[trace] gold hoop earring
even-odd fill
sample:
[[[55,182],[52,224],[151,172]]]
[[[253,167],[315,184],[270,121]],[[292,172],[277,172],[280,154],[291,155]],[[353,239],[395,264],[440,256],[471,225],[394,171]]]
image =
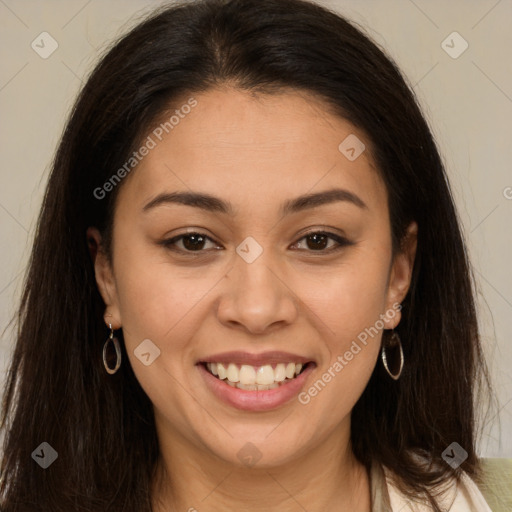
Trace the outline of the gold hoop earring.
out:
[[[111,374],[115,374],[118,370],[121,364],[121,352],[120,345],[118,339],[114,335],[114,331],[112,328],[111,324],[108,325],[111,331],[109,337],[106,341],[103,347],[103,363],[107,373]],[[115,349],[116,355],[116,360],[114,368],[110,368],[107,362],[107,350],[110,340],[113,344]]]
[[[404,358],[401,341],[399,336],[394,330],[390,338],[387,342],[383,342],[381,352],[381,358],[385,369],[389,376],[394,380],[398,380],[400,377],[403,369],[404,363]],[[388,365],[388,361],[390,361],[389,355],[391,355],[392,366],[396,367],[397,363],[399,367],[397,372],[392,373]],[[399,350],[399,357],[398,362],[396,351],[397,347]],[[394,354],[386,354],[389,348]]]

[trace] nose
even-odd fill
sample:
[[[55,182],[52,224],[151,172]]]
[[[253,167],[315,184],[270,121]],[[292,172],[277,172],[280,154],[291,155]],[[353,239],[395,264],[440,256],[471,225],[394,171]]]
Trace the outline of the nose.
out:
[[[293,286],[291,282],[287,282],[286,272],[280,271],[275,261],[271,262],[266,250],[253,262],[249,263],[237,255],[234,265],[226,275],[223,292],[219,302],[217,313],[220,322],[229,327],[238,327],[254,334],[260,334],[281,328],[294,322],[298,313],[298,300],[293,291]]]

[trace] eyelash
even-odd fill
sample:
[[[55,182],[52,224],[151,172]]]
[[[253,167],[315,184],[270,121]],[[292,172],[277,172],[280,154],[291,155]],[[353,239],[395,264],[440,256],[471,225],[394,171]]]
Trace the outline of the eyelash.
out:
[[[330,232],[322,231],[314,231],[307,233],[292,245],[295,245],[299,242],[311,236],[316,235],[325,236],[335,241],[338,245],[327,249],[311,250],[306,249],[306,252],[330,254],[330,253],[335,252],[347,246],[353,245],[354,243],[339,235]],[[194,251],[178,248],[175,246],[176,242],[180,241],[181,239],[196,235],[200,236],[209,241],[216,243],[212,238],[203,233],[197,232],[188,232],[163,241],[159,243],[166,248],[173,251],[188,255],[199,255],[209,250],[202,249]],[[304,249],[298,249],[303,251]]]

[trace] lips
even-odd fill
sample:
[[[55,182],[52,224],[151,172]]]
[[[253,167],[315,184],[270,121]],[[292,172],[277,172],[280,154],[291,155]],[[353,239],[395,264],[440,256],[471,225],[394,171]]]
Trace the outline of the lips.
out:
[[[310,359],[300,355],[286,352],[275,351],[258,354],[253,354],[246,352],[235,351],[209,356],[196,363],[207,386],[217,398],[230,405],[240,409],[251,411],[263,411],[277,407],[287,402],[299,393],[309,375],[317,365]]]
[[[305,386],[308,379],[315,367],[315,364],[307,365],[305,368],[298,376],[288,382],[282,383],[275,388],[266,390],[249,390],[239,389],[230,385],[214,376],[208,371],[204,365],[199,364],[197,367],[202,378],[207,388],[211,393],[213,397],[226,404],[237,409],[254,412],[260,412],[272,410],[282,406],[297,398],[297,396]]]

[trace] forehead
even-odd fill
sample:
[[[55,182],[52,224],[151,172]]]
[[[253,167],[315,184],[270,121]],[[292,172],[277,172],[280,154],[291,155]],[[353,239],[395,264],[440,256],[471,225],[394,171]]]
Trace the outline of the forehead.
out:
[[[141,204],[163,191],[188,190],[200,191],[228,198],[230,202],[241,207],[271,202],[275,199],[300,195],[333,187],[343,187],[362,197],[366,203],[378,202],[385,198],[385,189],[370,155],[370,142],[366,135],[346,120],[333,114],[321,100],[307,93],[294,91],[260,95],[235,89],[216,89],[186,97],[174,103],[172,109],[155,122],[142,143],[150,139],[152,147],[128,177],[119,194],[132,204]],[[347,147],[361,153],[356,159],[348,158],[354,154],[346,151]],[[192,97],[196,103],[193,108],[184,108]]]

